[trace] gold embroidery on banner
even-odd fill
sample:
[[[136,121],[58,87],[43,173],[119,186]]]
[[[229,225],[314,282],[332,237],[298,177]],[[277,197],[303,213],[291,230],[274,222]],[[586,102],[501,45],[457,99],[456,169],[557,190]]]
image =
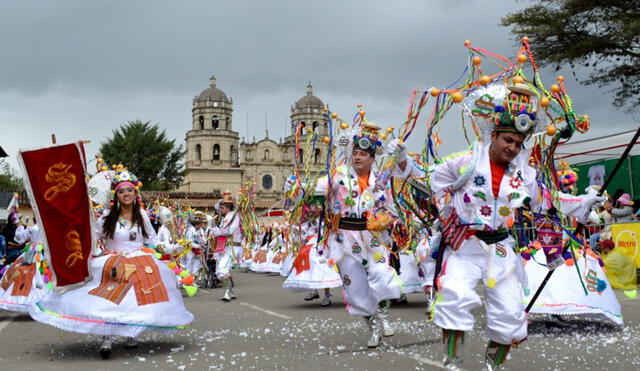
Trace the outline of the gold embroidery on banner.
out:
[[[68,232],[66,238],[66,248],[72,251],[68,256],[65,263],[68,268],[74,266],[78,259],[81,260],[85,260],[82,251],[82,246],[79,234],[76,230],[71,230],[73,231]]]
[[[49,167],[47,174],[45,177],[45,181],[49,183],[55,183],[45,192],[44,197],[46,201],[51,201],[61,193],[67,193],[76,183],[76,176],[72,173],[69,172],[73,165],[64,164],[60,162]]]

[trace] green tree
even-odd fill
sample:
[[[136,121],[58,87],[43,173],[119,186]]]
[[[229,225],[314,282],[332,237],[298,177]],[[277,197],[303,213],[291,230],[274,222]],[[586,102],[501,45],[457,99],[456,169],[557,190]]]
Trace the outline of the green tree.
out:
[[[17,171],[14,170],[4,159],[0,159],[0,190],[16,190],[23,189],[23,182]]]
[[[592,71],[588,78],[583,78],[580,82],[586,85],[595,85],[601,87],[609,87],[615,96],[613,103],[617,107],[626,106],[628,112],[640,110],[640,0],[535,0],[536,4],[502,18],[501,25],[512,28],[518,39],[524,36],[529,37],[532,50],[540,65],[551,65],[557,69],[568,63],[572,68],[575,76],[575,66],[591,67]]]
[[[184,153],[182,145],[176,146],[175,140],[168,140],[164,131],[157,124],[152,125],[150,121],[144,122],[136,120],[123,125],[118,129],[113,131],[113,136],[101,144],[100,153],[109,165],[122,164],[142,181],[145,190],[169,190],[177,188],[180,184],[184,176],[182,161]]]

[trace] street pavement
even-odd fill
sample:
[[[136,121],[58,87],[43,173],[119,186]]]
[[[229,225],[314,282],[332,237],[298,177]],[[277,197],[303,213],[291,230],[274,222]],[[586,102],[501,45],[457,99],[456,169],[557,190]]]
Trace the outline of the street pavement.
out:
[[[193,297],[184,299],[188,308],[196,317],[190,328],[168,337],[151,334],[143,336],[137,349],[125,349],[123,338],[115,343],[111,359],[103,360],[98,355],[99,337],[66,332],[32,321],[28,315],[0,311],[0,370],[246,370],[250,369],[305,370],[429,370],[442,368],[441,332],[425,315],[425,300],[422,294],[409,294],[409,304],[392,307],[391,317],[397,329],[397,335],[384,339],[384,345],[376,349],[366,349],[368,331],[362,319],[349,316],[341,302],[341,289],[333,289],[333,305],[322,309],[319,300],[308,302],[303,300],[305,293],[290,292],[280,288],[284,279],[275,275],[238,272],[234,274],[238,299],[228,303],[221,302],[222,289],[201,290]],[[640,299],[630,299],[618,292],[626,324],[622,330],[598,323],[572,322],[563,326],[550,322],[535,321],[529,325],[529,340],[512,351],[505,370],[638,370],[640,366]],[[486,341],[484,308],[476,312],[476,329],[467,335],[464,367],[468,370],[482,370]]]

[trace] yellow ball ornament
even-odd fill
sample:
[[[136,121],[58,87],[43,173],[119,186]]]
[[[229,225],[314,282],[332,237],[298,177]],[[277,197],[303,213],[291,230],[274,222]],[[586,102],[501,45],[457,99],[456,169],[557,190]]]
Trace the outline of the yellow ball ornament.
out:
[[[387,137],[386,133],[382,133],[381,135],[380,133],[380,138],[384,140],[388,139],[387,138]]]
[[[556,93],[559,92],[560,92],[560,86],[556,84],[552,84],[554,85],[551,85],[551,91]]]
[[[324,143],[326,144],[330,144],[331,140],[331,138],[327,136],[326,135],[323,139]]]
[[[336,119],[338,117],[337,113],[332,113],[331,116],[332,119]]]
[[[549,136],[554,136],[556,134],[557,130],[555,126],[556,125],[551,124],[546,127],[546,134]]]
[[[519,54],[517,57],[517,61],[522,64],[526,62],[528,58],[527,57],[525,54]]]
[[[490,83],[491,82],[491,78],[490,77],[486,75],[482,75],[479,80],[479,81],[482,85],[486,85]]]
[[[550,103],[550,102],[549,98],[545,97],[542,97],[540,100],[540,105],[544,108],[548,107]]]
[[[434,88],[431,88],[429,92],[430,92],[430,95],[434,97],[438,96],[440,92],[438,88],[432,87]]]
[[[342,122],[344,123],[341,123],[340,127],[342,128],[340,129],[346,130],[348,128],[348,124],[346,122]]]
[[[513,77],[512,82],[515,84],[520,84],[524,83],[524,78],[522,76],[516,75],[518,76]]]
[[[471,41],[469,40],[465,40],[464,42],[464,46],[466,47],[470,47],[471,45]]]
[[[476,56],[474,56],[473,59],[473,64],[477,66],[481,64],[482,60],[480,57]]]
[[[454,103],[458,103],[462,102],[463,98],[463,94],[460,92],[457,91],[452,94],[452,98]]]

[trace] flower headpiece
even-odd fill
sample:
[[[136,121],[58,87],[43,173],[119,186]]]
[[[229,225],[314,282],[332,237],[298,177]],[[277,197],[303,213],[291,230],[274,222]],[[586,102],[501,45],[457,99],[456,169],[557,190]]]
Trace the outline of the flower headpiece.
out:
[[[115,198],[116,192],[121,188],[125,186],[130,186],[134,188],[136,193],[136,197],[139,204],[142,205],[142,200],[140,194],[140,190],[142,186],[142,182],[138,180],[138,178],[120,165],[116,167],[116,172],[114,176],[111,181],[111,192]],[[113,203],[113,198],[111,202]]]

